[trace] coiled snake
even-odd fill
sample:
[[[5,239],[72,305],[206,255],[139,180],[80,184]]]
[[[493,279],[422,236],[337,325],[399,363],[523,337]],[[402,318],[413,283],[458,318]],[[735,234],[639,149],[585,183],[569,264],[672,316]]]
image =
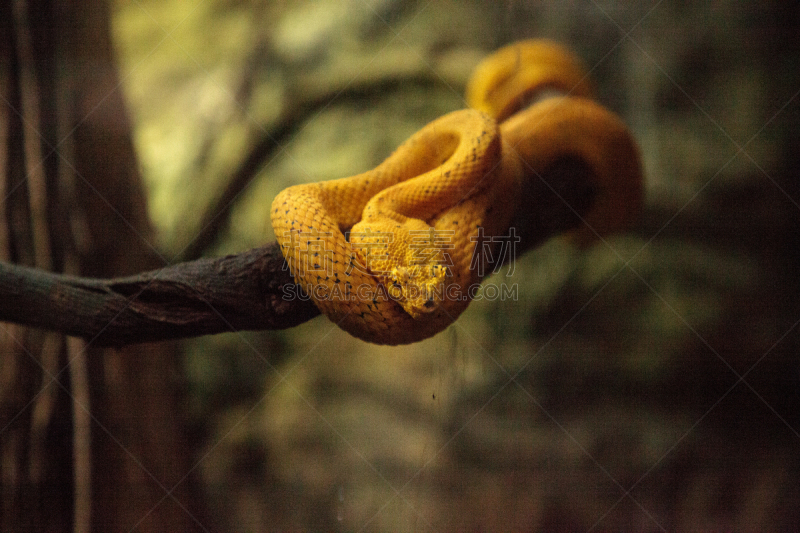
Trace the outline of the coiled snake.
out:
[[[481,252],[486,244],[507,234],[512,215],[520,207],[521,179],[538,179],[551,163],[567,155],[580,158],[593,170],[596,194],[578,237],[599,235],[628,226],[642,202],[641,171],[637,146],[621,120],[592,100],[586,71],[569,52],[548,41],[521,41],[495,52],[476,67],[467,88],[468,109],[452,112],[424,126],[376,168],[353,177],[294,186],[283,190],[272,203],[271,218],[275,234],[297,284],[333,322],[356,337],[375,343],[394,345],[419,341],[442,331],[465,310],[484,273],[489,256]],[[548,88],[569,95],[532,102]]]

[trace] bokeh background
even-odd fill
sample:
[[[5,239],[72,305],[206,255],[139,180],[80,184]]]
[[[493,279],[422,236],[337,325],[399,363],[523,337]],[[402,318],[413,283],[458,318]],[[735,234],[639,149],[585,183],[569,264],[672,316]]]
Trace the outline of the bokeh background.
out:
[[[626,119],[640,145],[646,174],[647,205],[640,225],[581,250],[557,238],[519,258],[488,282],[516,287],[516,298],[477,300],[451,328],[429,341],[394,349],[355,341],[322,316],[290,331],[226,334],[183,343],[187,412],[202,496],[211,510],[209,531],[791,531],[800,523],[800,393],[798,270],[800,63],[800,10],[794,2],[705,1],[361,0],[204,1],[117,0],[113,15],[115,47],[154,224],[164,256],[173,260],[234,252],[272,241],[267,209],[276,192],[292,184],[351,175],[373,167],[423,124],[446,112],[464,107],[463,86],[473,66],[491,50],[517,39],[545,37],[565,43],[583,58],[597,84],[599,100]]]

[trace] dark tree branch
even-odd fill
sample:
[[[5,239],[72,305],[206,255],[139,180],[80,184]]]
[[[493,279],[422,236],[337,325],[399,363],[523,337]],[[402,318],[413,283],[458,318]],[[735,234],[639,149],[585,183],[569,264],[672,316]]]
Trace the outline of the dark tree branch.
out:
[[[104,345],[118,345],[196,336],[238,330],[280,329],[295,326],[319,314],[312,302],[301,300],[287,301],[282,299],[282,285],[293,282],[288,270],[283,270],[284,261],[277,244],[221,258],[196,260],[129,277],[104,280],[55,274],[41,270],[0,262],[0,320],[59,331]]]
[[[264,247],[215,259],[199,259],[128,277],[105,280],[62,275],[38,269],[0,262],[0,320],[57,331],[86,339],[94,344],[118,346],[136,343],[191,337],[230,331],[282,329],[296,326],[320,314],[311,301],[303,298],[284,299],[284,288],[294,284],[277,244],[273,243]],[[593,192],[588,167],[580,159],[565,158],[540,177],[529,180],[523,193],[524,201],[516,214],[514,226],[521,241],[516,249],[517,255],[540,244],[546,239],[576,226],[590,205]]]

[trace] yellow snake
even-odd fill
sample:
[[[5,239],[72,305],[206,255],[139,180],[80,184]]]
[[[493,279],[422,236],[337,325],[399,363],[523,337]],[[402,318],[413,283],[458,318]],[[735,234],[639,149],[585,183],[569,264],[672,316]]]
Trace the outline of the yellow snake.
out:
[[[584,238],[626,227],[637,214],[643,198],[638,149],[623,122],[593,101],[586,71],[569,52],[549,41],[521,41],[499,50],[476,66],[467,88],[468,109],[452,112],[424,126],[376,168],[353,177],[288,187],[274,199],[270,213],[275,235],[297,284],[335,324],[357,337],[370,342],[393,345],[415,342],[440,333],[466,309],[490,258],[483,246],[507,234],[512,215],[519,206],[522,179],[537,179],[550,165],[564,156],[578,156],[593,169],[597,193],[577,237]],[[567,95],[534,101],[546,89],[553,89]]]

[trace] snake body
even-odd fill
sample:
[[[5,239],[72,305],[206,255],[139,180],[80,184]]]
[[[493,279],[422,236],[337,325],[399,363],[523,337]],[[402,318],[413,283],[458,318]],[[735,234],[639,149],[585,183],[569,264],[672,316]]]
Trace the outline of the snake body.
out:
[[[395,345],[419,341],[442,331],[465,310],[491,256],[480,252],[496,237],[505,235],[520,198],[522,179],[536,179],[549,165],[568,154],[582,158],[595,173],[598,193],[586,220],[586,234],[607,232],[628,225],[642,199],[638,151],[626,127],[617,117],[589,99],[590,89],[580,63],[559,46],[543,41],[526,41],[501,49],[478,66],[467,89],[471,108],[450,113],[424,126],[376,168],[353,177],[288,187],[275,198],[270,211],[274,232],[297,284],[333,322],[358,338],[375,343]],[[581,97],[549,98],[525,107],[545,87],[568,93],[574,89]]]

